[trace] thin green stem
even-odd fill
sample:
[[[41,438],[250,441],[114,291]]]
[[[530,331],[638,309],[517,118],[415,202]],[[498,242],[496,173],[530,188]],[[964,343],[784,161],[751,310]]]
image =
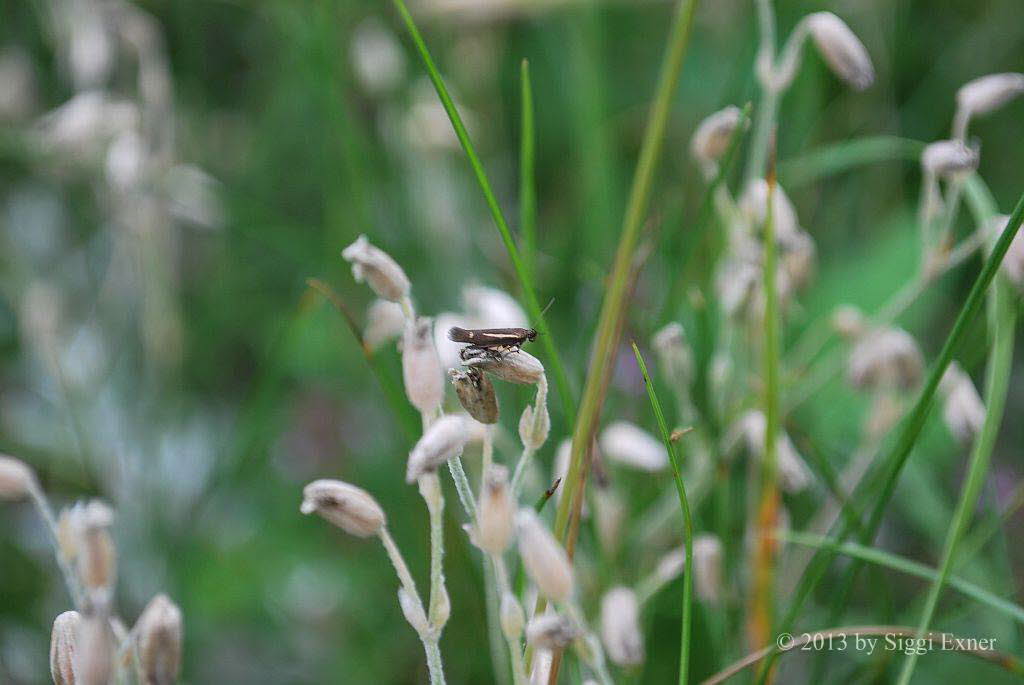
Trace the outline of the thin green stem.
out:
[[[842,543],[830,537],[780,530],[776,534],[779,539],[786,542],[816,549],[825,549],[869,563],[875,564],[929,581],[935,581],[939,575],[935,569],[880,549],[850,542]],[[947,575],[946,583],[964,595],[992,609],[1010,617],[1024,626],[1024,608],[974,584],[957,576]]]
[[[535,276],[537,251],[536,228],[535,150],[534,106],[529,64],[528,59],[522,59],[520,73],[521,81],[521,117],[519,203],[520,223],[523,242],[524,261],[530,274]]]
[[[928,630],[944,585],[947,581],[956,559],[957,548],[969,524],[988,473],[992,453],[1004,414],[1013,358],[1014,334],[1017,319],[1013,293],[1004,279],[1000,278],[991,293],[989,303],[992,326],[992,346],[988,364],[985,397],[986,415],[980,432],[972,449],[968,469],[946,538],[938,572],[931,585],[917,627],[919,637]],[[991,198],[980,197],[981,193],[974,193],[974,203],[977,231],[983,235],[996,212]],[[917,660],[916,654],[907,654],[898,681],[899,685],[908,685],[913,675]]]
[[[676,452],[676,442],[672,440],[662,409],[642,355],[634,341],[632,348],[643,377],[651,405],[663,440],[669,455],[683,517],[684,527],[685,560],[680,657],[679,680],[680,685],[688,682],[690,641],[692,617],[692,587],[693,573],[692,560],[693,556],[692,545],[693,534],[691,513],[684,483],[682,479],[680,460]]]
[[[507,252],[520,285],[528,313],[538,332],[548,362],[554,373],[566,420],[570,425],[575,419],[575,409],[569,382],[549,328],[545,319],[534,288],[532,275],[523,261],[482,164],[465,126],[412,16],[403,0],[393,0],[393,4],[401,17],[420,56],[469,162]]]

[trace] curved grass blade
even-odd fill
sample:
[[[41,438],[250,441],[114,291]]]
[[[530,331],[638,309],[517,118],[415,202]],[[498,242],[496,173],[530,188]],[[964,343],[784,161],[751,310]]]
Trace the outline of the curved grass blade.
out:
[[[917,161],[926,144],[916,140],[886,135],[861,138],[821,147],[779,164],[779,177],[784,187],[791,190],[824,177],[834,175],[862,165],[895,160]]]
[[[529,63],[527,59],[523,59],[521,63],[520,77],[521,81],[521,118],[519,204],[520,224],[523,241],[524,260],[527,270],[531,275],[535,274],[537,249],[536,234],[535,146],[534,105]]]
[[[635,342],[632,342],[632,348],[644,380],[651,406],[656,419],[661,436],[668,453],[673,472],[673,476],[679,497],[684,524],[685,563],[679,678],[679,684],[688,683],[690,641],[692,617],[692,539],[693,535],[691,514],[685,488],[681,474],[680,461],[676,451],[676,442],[672,440],[661,406],[643,358]]]

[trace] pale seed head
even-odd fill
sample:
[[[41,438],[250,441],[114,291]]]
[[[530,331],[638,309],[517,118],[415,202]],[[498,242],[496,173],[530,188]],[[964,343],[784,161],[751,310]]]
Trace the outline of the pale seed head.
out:
[[[690,141],[690,153],[702,166],[712,164],[718,161],[727,150],[733,136],[742,119],[742,113],[738,107],[731,105],[708,116],[699,124]]]
[[[353,277],[358,282],[366,281],[379,297],[398,303],[410,293],[410,282],[402,269],[388,254],[371,244],[365,235],[360,235],[357,240],[342,251],[342,258],[352,264]]]
[[[970,116],[987,114],[1001,107],[1024,92],[1024,74],[1018,73],[998,73],[980,77],[965,84],[958,91],[956,97],[958,109]]]
[[[840,305],[833,310],[832,317],[832,327],[842,337],[849,340],[855,339],[861,335],[865,330],[866,326],[864,315],[858,308],[852,305]]]
[[[970,173],[977,169],[979,158],[978,150],[967,146],[961,140],[940,140],[927,145],[922,153],[921,162],[922,167],[926,174],[930,174],[937,178],[944,178],[962,176]]]
[[[773,222],[773,232],[778,242],[782,243],[790,237],[801,232],[798,216],[795,207],[781,186],[777,184],[772,192]],[[739,200],[739,208],[755,227],[760,227],[764,225],[767,215],[769,187],[766,179],[761,178],[753,180],[747,184]]]
[[[519,435],[524,446],[532,450],[538,450],[546,441],[550,431],[550,417],[545,403],[541,405],[539,413],[534,405],[527,405],[521,416],[519,424]]]
[[[461,405],[473,419],[482,424],[493,424],[497,422],[499,417],[498,403],[493,385],[489,378],[476,367],[468,367],[464,370],[452,368],[447,372]]]
[[[656,352],[666,377],[670,382],[687,387],[693,378],[693,356],[682,324],[673,321],[656,332],[652,339],[652,346]]]
[[[532,509],[521,508],[516,516],[516,525],[519,551],[525,570],[543,595],[552,601],[559,602],[566,601],[571,597],[574,585],[572,567],[564,549]]]
[[[665,554],[659,561],[656,567],[655,574],[662,583],[667,583],[679,577],[683,572],[685,568],[685,547],[679,547]]]
[[[495,355],[486,351],[467,348],[464,351],[464,365],[478,368],[508,382],[530,385],[538,383],[545,377],[544,367],[536,357],[522,350],[515,350]]]
[[[600,434],[599,443],[602,454],[611,460],[628,467],[649,472],[657,472],[667,467],[668,463],[667,451],[661,441],[637,426],[627,421],[616,421],[606,427]]]
[[[403,588],[399,588],[398,593],[399,603],[403,613],[407,621],[419,635],[426,635],[429,631],[429,623],[422,605],[415,597],[411,595]]]
[[[644,659],[644,643],[639,620],[639,607],[636,595],[632,589],[622,586],[611,588],[602,598],[601,609],[601,637],[606,653],[611,661],[621,666],[631,666],[641,664]]]
[[[865,47],[845,22],[831,12],[816,12],[806,17],[805,21],[812,38],[824,60],[838,77],[857,90],[864,90],[873,83],[875,75],[872,63]]]
[[[410,452],[407,464],[406,481],[412,483],[425,473],[433,471],[454,457],[460,455],[468,437],[468,431],[463,416],[448,414],[433,422]]]
[[[492,554],[499,555],[506,549],[512,540],[514,529],[515,503],[510,493],[508,468],[493,463],[486,471],[478,508],[478,521],[476,537],[477,545]]]
[[[944,395],[943,419],[952,434],[962,443],[967,443],[979,434],[986,416],[986,408],[971,378],[957,363],[953,362],[947,369],[940,384],[940,392]]]
[[[76,685],[76,680],[74,668],[77,637],[82,618],[78,611],[66,611],[56,617],[52,628],[50,650],[50,670],[54,685]]]
[[[570,618],[554,613],[547,613],[533,618],[526,627],[526,636],[528,644],[545,649],[564,649],[584,633]]]
[[[895,388],[906,390],[915,386],[919,382],[923,372],[924,362],[920,351],[912,336],[904,330],[897,328],[882,328],[864,334],[853,347],[847,362],[847,377],[854,387],[864,389]]]
[[[102,614],[83,617],[78,626],[74,652],[74,672],[76,685],[108,685],[114,672],[115,643],[106,616]]]
[[[500,609],[500,622],[504,634],[508,639],[517,640],[522,634],[525,621],[524,613],[519,602],[511,592],[505,592],[502,598]]]
[[[1024,290],[1024,231],[1018,230],[1007,251],[1001,264],[1001,271],[1011,283],[1019,289]],[[989,230],[992,235],[997,236],[1004,230],[1008,223],[1010,217],[1006,215],[998,215],[991,220]]]
[[[34,482],[35,477],[33,471],[21,460],[5,455],[0,455],[0,500],[18,500],[27,496]]]
[[[463,306],[469,318],[480,328],[525,328],[529,326],[528,318],[516,300],[510,295],[502,290],[480,285],[468,285],[462,289]]]
[[[321,479],[309,483],[304,489],[300,511],[304,514],[316,513],[326,520],[341,528],[350,534],[359,537],[367,537],[378,534],[386,523],[385,514],[375,499],[364,490],[353,485],[337,480]]]
[[[402,334],[405,328],[405,316],[401,305],[391,301],[377,298],[370,306],[367,311],[366,322],[363,332],[363,344],[371,350],[376,350],[386,343],[395,339]]]
[[[139,674],[140,681],[146,685],[173,685],[177,680],[180,670],[182,646],[182,612],[166,595],[160,594],[152,599],[141,614],[133,631],[136,636]]]
[[[694,536],[692,544],[694,559],[694,585],[696,593],[701,600],[707,602],[716,602],[720,599],[722,591],[722,546],[720,541],[716,536],[708,534]]]
[[[403,379],[407,396],[411,404],[421,412],[431,412],[441,404],[444,394],[444,382],[440,359],[434,346],[432,331],[432,320],[426,317],[420,317],[406,323],[403,337],[402,356]]]

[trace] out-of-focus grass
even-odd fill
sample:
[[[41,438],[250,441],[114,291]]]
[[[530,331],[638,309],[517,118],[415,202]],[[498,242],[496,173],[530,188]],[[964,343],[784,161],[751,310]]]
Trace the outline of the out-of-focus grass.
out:
[[[218,177],[228,220],[219,232],[183,232],[181,297],[186,333],[185,363],[131,419],[151,450],[137,456],[146,471],[159,445],[149,427],[199,411],[216,413],[223,431],[212,440],[214,478],[180,511],[166,504],[159,481],[135,503],[140,529],[123,535],[120,605],[133,616],[151,592],[164,588],[181,603],[186,617],[187,682],[421,682],[425,676],[414,634],[403,622],[380,550],[298,517],[299,485],[315,476],[340,477],[364,486],[379,498],[418,578],[426,571],[426,520],[399,477],[407,445],[351,333],[327,306],[300,306],[308,277],[320,277],[360,310],[369,300],[337,253],[363,231],[402,262],[427,313],[457,308],[460,286],[474,279],[515,292],[514,277],[458,150],[403,150],[396,144],[420,74],[408,46],[402,87],[384,98],[365,93],[353,73],[349,47],[356,26],[372,15],[398,35],[398,20],[378,2],[294,3],[142,2],[164,28],[172,66],[183,154]],[[669,6],[657,3],[572,6],[480,22],[449,14],[423,16],[423,29],[458,100],[473,114],[474,134],[501,207],[516,227],[521,59],[529,58],[535,106],[537,212],[535,274],[540,303],[556,298],[548,319],[571,378],[582,377],[657,69]],[[876,2],[825,5],[855,23],[879,67],[877,87],[855,97],[835,83],[815,56],[783,102],[778,156],[785,186],[786,161],[838,140],[880,134],[923,140],[946,135],[955,87],[979,74],[1020,68],[1024,36],[1014,29],[1018,0],[936,3]],[[918,177],[914,163],[881,162],[794,187],[793,200],[818,246],[820,273],[784,336],[787,345],[841,301],[872,307],[885,301],[916,263],[914,222]],[[668,123],[666,154],[653,191],[655,218],[672,206],[695,209],[705,189],[684,148],[697,120],[720,107],[750,100],[754,28],[748,1],[705,2]],[[67,603],[47,554],[33,546],[36,530],[27,513],[5,504],[0,510],[0,677],[17,649],[30,657],[43,683],[49,622]],[[934,418],[895,495],[890,539],[905,539],[906,554],[934,567],[953,508],[964,461]],[[809,428],[835,470],[856,447],[865,403],[836,380],[789,418],[794,436]],[[57,454],[25,440],[7,403],[0,410],[0,448],[31,460],[57,500],[113,492],[101,476],[83,468],[72,451]],[[451,682],[486,682],[491,678],[480,592],[453,593],[453,613],[442,643]],[[1005,211],[1020,188],[1022,102],[973,128],[984,141],[981,170]],[[58,105],[70,94],[30,3],[5,6],[0,45],[19,44],[29,53],[38,78],[39,111]],[[932,358],[979,265],[975,260],[948,275],[901,319]],[[645,683],[675,678],[680,595],[671,588],[652,606]],[[639,278],[623,338],[648,339],[677,264],[656,252]],[[17,330],[16,292],[5,291],[0,309],[0,378],[5,399],[33,369]],[[957,573],[987,589],[1020,577],[1020,552],[999,538]],[[638,377],[619,362],[604,413],[654,428]],[[99,233],[102,214],[88,188],[76,183],[67,192],[68,211],[60,220],[78,247]],[[995,448],[993,488],[982,497],[988,510],[1021,474],[1014,450],[1024,436],[1012,420]],[[1008,651],[1021,652],[1017,632],[973,605],[942,606],[948,625],[996,635]],[[450,588],[477,588],[480,580],[463,536],[452,520],[447,569]],[[0,158],[0,200],[40,178],[16,149],[4,146]],[[701,678],[746,651],[739,638],[720,655],[693,650],[690,674]],[[920,661],[919,678],[958,678],[978,668],[949,656]],[[779,24],[786,28],[822,3],[780,3]],[[850,610],[858,619],[879,609],[870,588],[856,588]],[[552,439],[538,457],[546,468],[567,428],[555,414]],[[59,402],[43,402],[53,431],[68,427]],[[692,642],[706,644],[713,632],[697,607]],[[894,595],[920,590],[920,582],[886,576]],[[791,510],[798,523],[812,511],[812,503],[797,499]],[[1006,415],[1019,416],[1023,399],[1011,390]],[[967,337],[979,349],[986,331],[979,321]],[[968,350],[961,361],[975,372],[982,359]],[[22,267],[3,257],[0,267],[8,278]],[[11,241],[11,213],[3,210],[0,227]],[[382,351],[378,361],[397,369],[397,355]],[[1008,539],[1020,532],[1020,515],[1007,522]],[[55,259],[44,274],[58,276],[65,263]]]

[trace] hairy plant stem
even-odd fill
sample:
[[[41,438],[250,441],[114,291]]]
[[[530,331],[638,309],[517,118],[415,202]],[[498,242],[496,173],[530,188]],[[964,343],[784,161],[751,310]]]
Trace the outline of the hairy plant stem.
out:
[[[541,428],[547,416],[547,401],[548,385],[546,376],[542,375],[538,383],[532,413],[533,425],[530,432],[535,435]],[[515,467],[511,483],[512,498],[518,498],[524,472],[535,451],[531,444],[524,444],[521,455]]]
[[[60,543],[60,536],[57,520],[46,496],[36,479],[32,476],[27,487],[30,500],[45,523],[50,534],[53,551],[67,589],[72,599],[73,604],[78,611],[84,611],[85,601],[84,603],[85,594],[77,575],[68,560]]]

